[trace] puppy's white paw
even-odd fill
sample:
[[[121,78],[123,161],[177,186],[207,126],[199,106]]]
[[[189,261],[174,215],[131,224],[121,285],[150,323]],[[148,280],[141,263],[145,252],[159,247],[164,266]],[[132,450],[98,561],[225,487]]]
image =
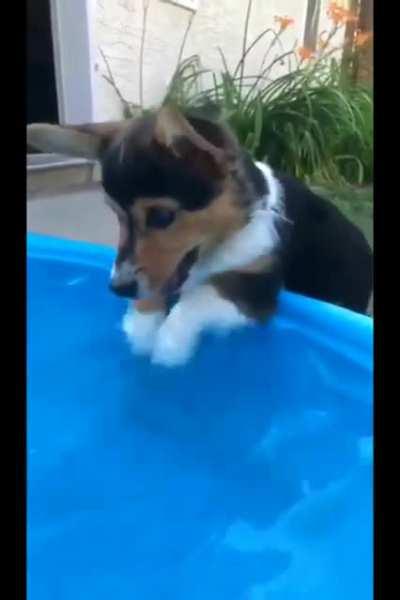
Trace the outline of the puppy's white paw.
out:
[[[158,331],[153,349],[152,358],[152,363],[171,367],[185,364],[191,357],[196,349],[201,332],[206,329],[217,331],[227,331],[247,324],[250,320],[241,313],[233,303],[221,297],[212,285],[204,285],[182,295],[179,301],[173,308]]]
[[[156,337],[162,323],[165,318],[164,312],[160,311],[148,313],[143,313],[129,308],[124,317],[122,323],[122,328],[127,337],[132,349],[134,353],[141,355],[151,354],[155,341]]]
[[[152,360],[153,364],[170,367],[174,367],[184,365],[191,357],[195,348],[198,336],[188,328],[184,329],[184,323],[178,323],[173,314],[171,314],[160,328],[156,337],[152,355]]]

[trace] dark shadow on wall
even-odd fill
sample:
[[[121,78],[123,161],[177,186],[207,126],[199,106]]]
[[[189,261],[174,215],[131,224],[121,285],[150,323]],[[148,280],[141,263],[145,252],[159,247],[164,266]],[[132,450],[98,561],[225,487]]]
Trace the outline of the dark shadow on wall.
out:
[[[55,70],[51,27],[50,0],[28,0],[27,6],[28,10],[27,19],[27,123],[38,122],[58,122],[59,117],[58,113]]]
[[[321,0],[308,0],[307,5],[306,19],[304,32],[303,45],[304,47],[314,51],[317,47],[318,36],[319,28],[319,24],[321,9]]]

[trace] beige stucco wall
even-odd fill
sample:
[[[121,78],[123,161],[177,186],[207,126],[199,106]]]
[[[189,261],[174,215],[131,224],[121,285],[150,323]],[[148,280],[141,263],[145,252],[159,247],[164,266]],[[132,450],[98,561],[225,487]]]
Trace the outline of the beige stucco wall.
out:
[[[148,18],[144,56],[144,78],[143,93],[145,106],[154,105],[160,102],[176,66],[181,43],[191,12],[165,0],[97,0],[94,18],[94,37],[96,46],[95,113],[97,121],[121,117],[121,104],[113,89],[102,76],[107,70],[98,48],[107,56],[113,75],[125,98],[131,102],[139,103],[139,61],[144,3],[149,2]],[[195,15],[185,48],[184,57],[199,53],[203,65],[208,68],[220,69],[221,61],[217,48],[221,46],[231,68],[235,66],[241,55],[247,0],[200,0],[200,6]],[[307,0],[254,0],[249,27],[249,38],[250,42],[267,27],[274,26],[274,17],[288,15],[295,20],[294,26],[287,29],[282,38],[286,50],[290,49],[296,41],[302,44],[306,12]],[[249,75],[258,73],[266,47],[271,39],[266,36],[264,46],[260,45],[248,56],[246,70]],[[326,13],[327,2],[323,2],[319,27],[324,29],[327,24]]]

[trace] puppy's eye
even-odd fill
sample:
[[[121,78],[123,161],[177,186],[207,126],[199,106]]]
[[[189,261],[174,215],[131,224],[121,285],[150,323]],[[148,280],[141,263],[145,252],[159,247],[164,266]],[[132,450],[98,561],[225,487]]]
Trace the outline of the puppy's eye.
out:
[[[163,229],[167,228],[175,219],[176,215],[175,211],[165,208],[160,208],[152,207],[147,211],[146,220],[146,227],[152,228]]]

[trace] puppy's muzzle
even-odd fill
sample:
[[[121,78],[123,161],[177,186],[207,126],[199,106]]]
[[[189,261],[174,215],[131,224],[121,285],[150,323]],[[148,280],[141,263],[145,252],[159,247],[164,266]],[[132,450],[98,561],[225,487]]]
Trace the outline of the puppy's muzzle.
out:
[[[112,292],[119,296],[129,298],[137,298],[139,287],[134,266],[127,262],[124,262],[119,265],[114,265],[111,272],[110,284],[109,287]]]

